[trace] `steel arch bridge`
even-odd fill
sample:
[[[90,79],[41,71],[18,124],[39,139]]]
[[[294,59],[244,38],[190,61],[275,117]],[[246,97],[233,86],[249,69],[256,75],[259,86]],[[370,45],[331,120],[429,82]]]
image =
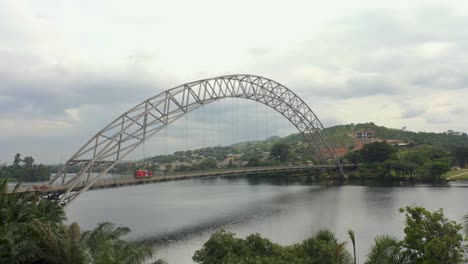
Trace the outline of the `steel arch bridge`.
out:
[[[317,116],[303,100],[293,92],[281,84],[265,77],[245,74],[235,74],[200,80],[187,83],[165,91],[138,104],[118,117],[96,134],[74,154],[48,183],[65,186],[67,191],[59,194],[60,204],[67,204],[87,190],[120,161],[138,147],[146,140],[186,114],[215,101],[227,98],[240,98],[252,100],[263,104],[273,109],[282,115],[294,125],[302,135],[307,143],[314,149],[317,156],[322,163],[333,161],[339,169],[342,176],[344,175],[343,168],[336,152],[334,143],[329,136]],[[81,165],[81,170],[72,177],[66,177],[71,166]],[[85,182],[84,188],[75,188],[79,182]]]

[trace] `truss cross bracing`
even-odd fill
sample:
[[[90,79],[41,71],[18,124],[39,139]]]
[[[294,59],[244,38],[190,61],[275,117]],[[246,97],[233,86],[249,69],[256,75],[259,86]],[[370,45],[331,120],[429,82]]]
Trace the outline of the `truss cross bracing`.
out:
[[[167,126],[185,115],[203,106],[224,98],[240,98],[252,100],[263,104],[275,110],[289,120],[303,136],[322,163],[334,162],[343,175],[342,166],[337,156],[334,144],[328,135],[319,119],[304,101],[293,92],[284,86],[272,80],[263,77],[251,75],[228,75],[191,82],[165,91],[140,103],[117,118],[101,130],[77,151],[65,164],[51,181],[50,184],[58,184],[67,186],[67,191],[60,195],[60,202],[65,205],[87,190],[120,161],[144,142]],[[72,177],[67,177],[67,170],[74,165],[81,165],[81,170]],[[85,187],[76,189],[77,184],[86,182]],[[93,170],[99,172],[93,174]]]

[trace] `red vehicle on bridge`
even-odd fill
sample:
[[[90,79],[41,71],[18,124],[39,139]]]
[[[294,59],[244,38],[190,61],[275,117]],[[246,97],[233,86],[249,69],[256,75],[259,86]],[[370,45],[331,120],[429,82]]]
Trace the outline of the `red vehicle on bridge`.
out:
[[[148,170],[136,170],[134,173],[134,178],[138,179],[151,178],[153,174],[153,172]]]

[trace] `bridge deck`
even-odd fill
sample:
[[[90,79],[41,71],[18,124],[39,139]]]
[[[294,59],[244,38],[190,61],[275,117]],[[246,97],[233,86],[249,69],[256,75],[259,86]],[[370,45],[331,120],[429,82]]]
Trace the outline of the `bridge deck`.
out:
[[[101,179],[91,186],[90,190],[109,188],[114,188],[132,185],[155,183],[162,182],[182,180],[194,178],[222,176],[229,176],[266,173],[271,172],[280,172],[282,171],[287,172],[313,170],[328,170],[337,169],[337,165],[293,165],[291,166],[278,166],[258,167],[225,169],[221,170],[201,171],[183,172],[172,174],[162,175],[154,175],[153,177],[144,179],[136,179],[130,176],[123,178],[122,177]],[[44,184],[40,190],[29,187],[21,187],[17,192],[39,192],[43,194],[51,193],[64,192],[70,187],[66,185],[50,185],[44,186]],[[83,181],[78,183],[73,190],[80,190],[86,186],[86,182]],[[355,169],[357,165],[344,165],[343,169]]]

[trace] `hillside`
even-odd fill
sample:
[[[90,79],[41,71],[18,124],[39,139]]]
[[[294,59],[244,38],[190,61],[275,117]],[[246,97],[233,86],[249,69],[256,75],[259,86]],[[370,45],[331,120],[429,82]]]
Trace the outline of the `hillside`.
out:
[[[158,163],[179,163],[188,165],[194,161],[201,161],[207,159],[212,160],[227,166],[230,159],[245,163],[253,159],[265,159],[270,151],[272,146],[278,143],[287,143],[291,148],[291,162],[307,162],[313,160],[313,152],[303,140],[302,134],[292,134],[283,138],[277,137],[270,137],[268,140],[244,142],[225,147],[219,146],[187,151],[180,151],[170,155],[161,155],[147,158],[145,162]],[[468,137],[466,133],[462,133],[451,131],[443,133],[417,132],[408,131],[403,129],[394,129],[376,125],[373,123],[365,123],[361,124],[356,124],[340,125],[327,128],[327,131],[334,141],[337,147],[347,150],[355,147],[357,141],[355,137],[356,133],[362,131],[372,131],[376,140],[397,140],[401,142],[406,142],[412,145],[431,145],[437,147],[443,148],[450,151],[456,147],[468,147]]]
[[[333,139],[337,146],[352,146],[354,142],[353,136],[355,132],[369,130],[375,132],[375,137],[388,140],[400,140],[416,144],[424,144],[444,148],[450,150],[456,147],[468,147],[468,137],[466,133],[456,132],[449,130],[443,133],[423,132],[415,132],[402,129],[387,128],[387,127],[375,125],[374,123],[365,123],[361,124],[356,124],[340,125],[328,128],[327,131]]]

